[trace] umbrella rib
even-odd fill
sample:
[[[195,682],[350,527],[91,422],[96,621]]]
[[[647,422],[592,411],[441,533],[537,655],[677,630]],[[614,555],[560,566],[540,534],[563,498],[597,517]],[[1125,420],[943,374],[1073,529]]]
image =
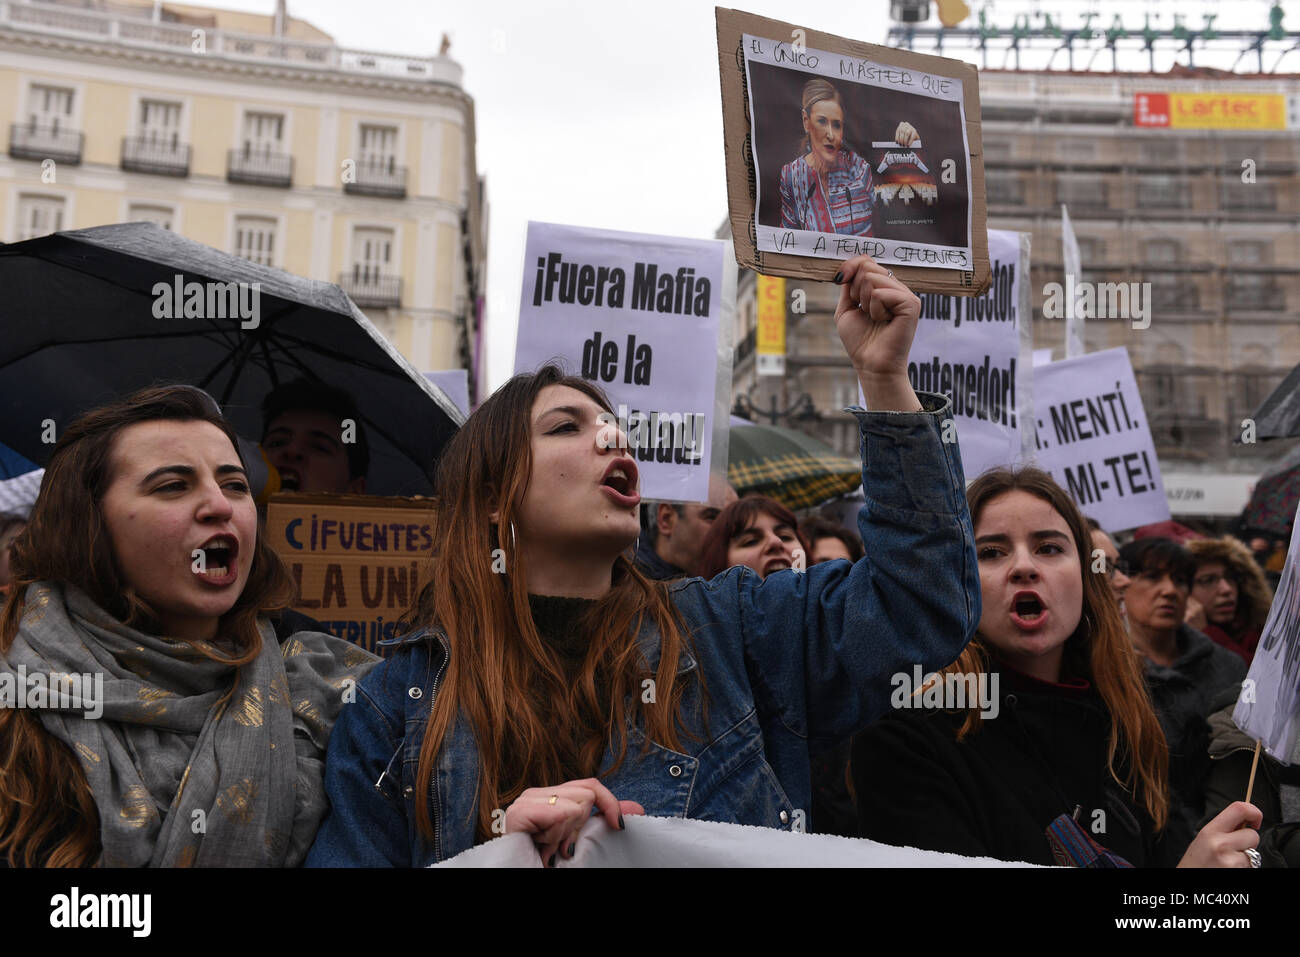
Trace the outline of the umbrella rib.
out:
[[[291,335],[280,335],[275,343],[283,349],[283,344],[296,344],[309,347],[318,354],[324,357],[340,360],[393,378],[409,379],[400,369],[391,366],[387,368],[342,352],[322,346],[318,343]]]

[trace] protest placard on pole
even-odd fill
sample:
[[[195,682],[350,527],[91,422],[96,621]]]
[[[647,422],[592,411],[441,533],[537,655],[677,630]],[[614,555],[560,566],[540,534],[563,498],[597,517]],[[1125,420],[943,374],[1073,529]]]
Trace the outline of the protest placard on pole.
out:
[[[1022,360],[1021,321],[1029,319],[1021,310],[1021,290],[1028,285],[1028,250],[1022,255],[1021,233],[1002,230],[987,231],[993,279],[988,292],[979,297],[956,297],[930,293],[921,295],[921,315],[909,358],[908,376],[914,389],[944,394],[952,401],[954,422],[966,480],[971,480],[990,467],[1011,464],[1021,458],[1021,421],[1032,391],[1032,372]]]
[[[1072,290],[1083,280],[1079,248],[1066,205],[1061,203],[1063,264],[1065,279],[1065,288]],[[1075,300],[1074,295],[1069,295],[1066,300],[1065,359],[1075,358],[1086,354],[1084,331],[1085,312]]]
[[[911,289],[953,295],[981,294],[989,281],[977,70],[960,61],[859,42],[738,11],[716,9],[730,219],[739,263],[766,275],[831,280],[841,261],[864,253],[889,266]]]
[[[736,267],[724,242],[661,236],[529,222],[515,362],[515,373],[530,372],[553,360],[604,389],[639,469],[642,498],[676,501],[706,501],[710,470],[725,472],[725,441],[730,385],[730,344],[724,339],[732,324]]]
[[[1036,465],[1050,472],[1086,514],[1113,532],[1171,518],[1152,437],[1127,351],[1117,348],[1038,366],[1034,369],[1034,396],[1036,435]]]
[[[427,567],[432,555],[435,500],[375,496],[284,493],[272,497],[268,505],[266,532],[271,547],[286,565],[299,589],[294,609],[317,620],[326,631],[378,654],[378,641],[393,637],[396,623],[416,599],[427,576]]]
[[[1234,721],[1241,730],[1263,744],[1268,754],[1286,764],[1300,763],[1300,531],[1294,525],[1286,561],[1270,610],[1233,715]]]

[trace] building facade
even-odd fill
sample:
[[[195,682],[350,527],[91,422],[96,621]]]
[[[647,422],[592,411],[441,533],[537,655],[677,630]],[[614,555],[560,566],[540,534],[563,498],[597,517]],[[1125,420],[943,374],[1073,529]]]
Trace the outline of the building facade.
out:
[[[14,242],[55,231],[137,220],[149,220],[204,244],[303,276],[338,283],[418,370],[467,369],[472,401],[476,393],[487,241],[485,186],[476,168],[474,103],[462,88],[462,68],[446,55],[417,58],[343,48],[305,21],[196,7],[138,2],[0,1],[0,240]]]
[[[1238,131],[1142,127],[1135,124],[1135,98],[1139,93],[1256,94],[1300,95],[1298,78],[1187,71],[1165,74],[982,71],[979,84],[989,227],[1030,232],[1034,344],[1063,358],[1065,320],[1043,316],[1046,284],[1063,282],[1061,204],[1067,205],[1079,244],[1084,281],[1150,284],[1150,328],[1136,330],[1125,320],[1096,318],[1084,325],[1087,352],[1122,346],[1130,355],[1165,474],[1257,474],[1266,458],[1277,457],[1277,444],[1240,444],[1244,421],[1300,359],[1300,130]],[[785,377],[757,376],[753,356],[756,310],[754,274],[743,272],[739,287],[733,396],[748,395],[759,410],[768,410],[774,393],[779,410],[794,409],[787,423],[819,436],[848,454],[857,447],[851,419],[837,410],[857,389],[834,330],[836,287],[787,279],[787,356]],[[797,287],[806,291],[806,314],[790,313]]]

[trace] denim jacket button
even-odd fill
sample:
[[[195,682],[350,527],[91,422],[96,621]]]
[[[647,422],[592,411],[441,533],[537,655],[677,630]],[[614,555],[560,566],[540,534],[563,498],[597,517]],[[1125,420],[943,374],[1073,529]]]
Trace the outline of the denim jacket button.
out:
[[[788,823],[789,818],[788,814],[785,810],[781,810],[779,814],[779,818],[782,824]]]
[[[678,765],[672,765],[669,769],[670,775],[674,777],[679,777],[682,773],[682,768]]]
[[[422,697],[423,692],[421,688],[417,686],[414,686],[408,689],[408,696],[412,699],[417,700]]]
[[[409,785],[404,788],[403,792],[403,796],[408,799],[412,797],[413,793],[413,786]]]

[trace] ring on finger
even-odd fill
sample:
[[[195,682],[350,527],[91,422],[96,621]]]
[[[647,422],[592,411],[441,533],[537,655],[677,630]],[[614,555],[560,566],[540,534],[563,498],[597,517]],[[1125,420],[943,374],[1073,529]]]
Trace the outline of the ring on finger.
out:
[[[1260,854],[1257,849],[1249,848],[1244,850],[1244,852],[1250,863],[1250,868],[1262,868],[1262,859]]]
[[[549,797],[548,804],[551,805],[556,805],[558,798],[558,794],[554,794]]]

